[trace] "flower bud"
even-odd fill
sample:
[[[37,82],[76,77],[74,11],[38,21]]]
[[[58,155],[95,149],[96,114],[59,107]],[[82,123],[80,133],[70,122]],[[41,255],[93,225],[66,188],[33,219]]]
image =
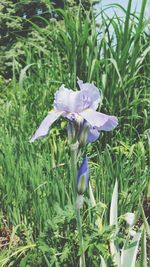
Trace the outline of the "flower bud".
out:
[[[87,144],[87,139],[89,127],[88,123],[84,121],[82,124],[80,129],[79,140],[80,145],[84,145],[83,146]]]
[[[89,170],[87,157],[86,155],[79,169],[77,179],[77,191],[79,195],[85,194],[83,193],[85,192],[88,185],[89,177]]]
[[[75,128],[72,122],[70,122],[67,124],[67,128],[68,138],[70,143],[75,139],[76,133]]]

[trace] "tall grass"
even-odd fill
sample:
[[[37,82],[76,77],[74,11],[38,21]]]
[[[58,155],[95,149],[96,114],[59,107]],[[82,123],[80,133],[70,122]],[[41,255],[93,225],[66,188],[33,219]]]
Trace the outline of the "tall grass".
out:
[[[125,15],[125,19],[121,19],[116,14],[110,19],[102,9],[97,25],[92,9],[84,17],[80,5],[75,14],[67,9],[58,11],[62,16],[62,21],[46,21],[46,28],[41,28],[32,23],[32,31],[26,39],[18,37],[17,42],[9,52],[10,62],[13,67],[13,77],[9,85],[1,77],[1,112],[0,116],[2,124],[0,131],[0,137],[1,141],[0,154],[2,164],[0,171],[0,187],[1,225],[9,228],[19,226],[14,234],[20,238],[16,245],[12,243],[9,250],[2,250],[0,261],[3,266],[47,266],[71,266],[77,266],[78,260],[78,247],[76,243],[77,236],[75,219],[72,209],[72,194],[70,179],[70,158],[67,146],[66,131],[66,124],[63,120],[51,130],[50,136],[31,145],[28,141],[41,120],[52,107],[54,93],[62,83],[75,89],[77,77],[86,81],[93,82],[101,89],[103,96],[102,111],[119,117],[119,127],[112,133],[102,134],[100,139],[95,145],[89,145],[87,149],[91,174],[90,180],[97,205],[92,208],[89,198],[89,193],[87,193],[83,214],[83,221],[86,249],[87,266],[96,266],[101,263],[100,255],[104,256],[109,266],[113,266],[112,260],[108,252],[108,239],[111,231],[108,226],[109,207],[116,177],[119,183],[119,216],[134,210],[138,219],[142,214],[139,205],[145,199],[148,185],[149,167],[148,133],[149,121],[149,89],[150,85],[149,74],[150,51],[149,46],[149,37],[145,27],[144,12],[146,1],[142,1],[140,17],[131,12],[131,0],[129,0],[127,11],[120,6]],[[97,213],[102,219],[104,229],[101,236],[95,224]],[[19,249],[20,245],[25,254],[22,254]],[[13,251],[17,252],[13,257]]]

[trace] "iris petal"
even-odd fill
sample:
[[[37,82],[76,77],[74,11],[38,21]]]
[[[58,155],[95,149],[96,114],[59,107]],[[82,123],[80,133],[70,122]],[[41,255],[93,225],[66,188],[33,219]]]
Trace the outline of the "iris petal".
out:
[[[81,112],[80,113],[80,114],[90,125],[98,130],[102,130],[109,131],[116,127],[118,123],[118,121],[116,117],[114,116],[110,116],[96,111],[91,109],[87,109]]]
[[[114,116],[110,116],[106,115],[104,116],[108,116],[108,119],[106,123],[97,130],[101,130],[99,131],[103,130],[106,131],[110,131],[114,129],[118,124],[118,121],[116,117]]]
[[[83,110],[83,97],[81,91],[76,91],[76,92],[72,90],[65,88],[63,84],[55,94],[54,107],[58,110],[59,110],[67,112],[78,112],[82,110]]]
[[[32,138],[30,139],[30,143],[34,142],[35,140],[45,136],[49,133],[50,127],[63,113],[64,112],[56,111],[55,110],[48,113],[48,114],[44,119],[37,130],[36,131]]]
[[[93,129],[91,126],[88,130],[87,138],[86,142],[88,143],[86,144],[93,142],[94,142],[99,138],[100,134],[98,131],[99,130]]]
[[[100,102],[100,94],[99,90],[94,84],[88,83],[83,83],[83,81],[82,80],[78,80],[78,84],[82,93],[83,93],[84,105],[84,109],[89,108],[91,108],[95,110],[97,109]]]
[[[107,121],[107,119],[105,115],[104,116],[102,115],[101,117],[101,113],[97,112],[94,110],[91,109],[87,109],[85,110],[81,112],[80,111],[80,115],[93,127],[97,127],[98,128],[104,125]]]

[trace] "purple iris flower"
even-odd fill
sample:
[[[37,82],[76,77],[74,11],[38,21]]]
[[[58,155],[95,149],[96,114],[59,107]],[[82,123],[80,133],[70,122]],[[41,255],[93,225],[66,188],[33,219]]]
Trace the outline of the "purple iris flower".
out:
[[[87,154],[84,158],[84,159],[79,169],[77,179],[77,191],[79,195],[85,194],[83,193],[85,192],[88,185],[89,177],[89,172],[88,161]]]
[[[116,127],[118,123],[117,117],[107,115],[96,111],[100,102],[100,94],[98,88],[92,84],[88,83],[84,83],[80,80],[78,80],[78,84],[80,88],[80,91],[75,91],[67,89],[63,84],[55,94],[54,101],[54,109],[48,113],[31,139],[30,142],[34,142],[37,139],[46,136],[49,132],[51,126],[58,118],[62,117],[66,118],[71,121],[75,121],[81,125],[82,128],[85,123],[88,125],[87,142],[91,142],[96,140],[99,136],[99,131],[109,131]]]

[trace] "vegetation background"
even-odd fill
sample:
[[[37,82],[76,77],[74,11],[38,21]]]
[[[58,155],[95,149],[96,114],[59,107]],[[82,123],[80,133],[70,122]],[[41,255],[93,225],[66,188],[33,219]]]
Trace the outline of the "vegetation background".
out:
[[[0,4],[1,46],[0,81],[1,107],[0,118],[1,122],[0,135],[1,142],[0,149],[1,166],[0,171],[0,266],[33,266],[37,267],[54,266],[78,266],[79,258],[78,236],[75,217],[72,206],[72,192],[70,180],[70,157],[67,143],[66,122],[63,120],[52,128],[49,137],[29,145],[29,139],[43,118],[52,107],[53,96],[63,82],[68,87],[76,89],[77,76],[84,81],[93,82],[101,91],[103,95],[103,103],[100,111],[118,116],[119,126],[112,132],[101,134],[101,138],[94,144],[88,145],[87,149],[91,174],[90,181],[96,205],[92,205],[90,193],[86,192],[83,213],[83,230],[85,243],[87,267],[100,266],[103,257],[109,267],[114,266],[113,259],[109,250],[109,241],[114,238],[114,228],[109,225],[109,213],[113,189],[117,178],[119,186],[118,216],[119,224],[119,234],[115,237],[121,249],[129,229],[123,217],[128,212],[134,212],[136,216],[134,230],[138,230],[144,221],[146,239],[141,239],[136,266],[146,267],[149,259],[143,260],[149,249],[149,232],[147,228],[150,196],[149,175],[150,152],[149,148],[150,140],[149,120],[150,116],[150,49],[149,20],[144,18],[145,8],[147,1],[143,0],[139,16],[135,12],[131,12],[132,0],[128,0],[127,11],[120,5],[111,4],[101,10],[97,20],[91,2],[78,4],[66,1],[63,9],[53,7],[48,0],[40,1],[43,11],[39,14],[36,9],[34,14],[27,14],[26,5],[35,1],[4,1]],[[112,9],[114,5],[124,13],[124,18],[119,17],[116,12],[111,19],[105,12],[106,8]],[[100,233],[96,223],[97,215],[102,219],[102,232]],[[23,9],[23,13],[16,13]]]

